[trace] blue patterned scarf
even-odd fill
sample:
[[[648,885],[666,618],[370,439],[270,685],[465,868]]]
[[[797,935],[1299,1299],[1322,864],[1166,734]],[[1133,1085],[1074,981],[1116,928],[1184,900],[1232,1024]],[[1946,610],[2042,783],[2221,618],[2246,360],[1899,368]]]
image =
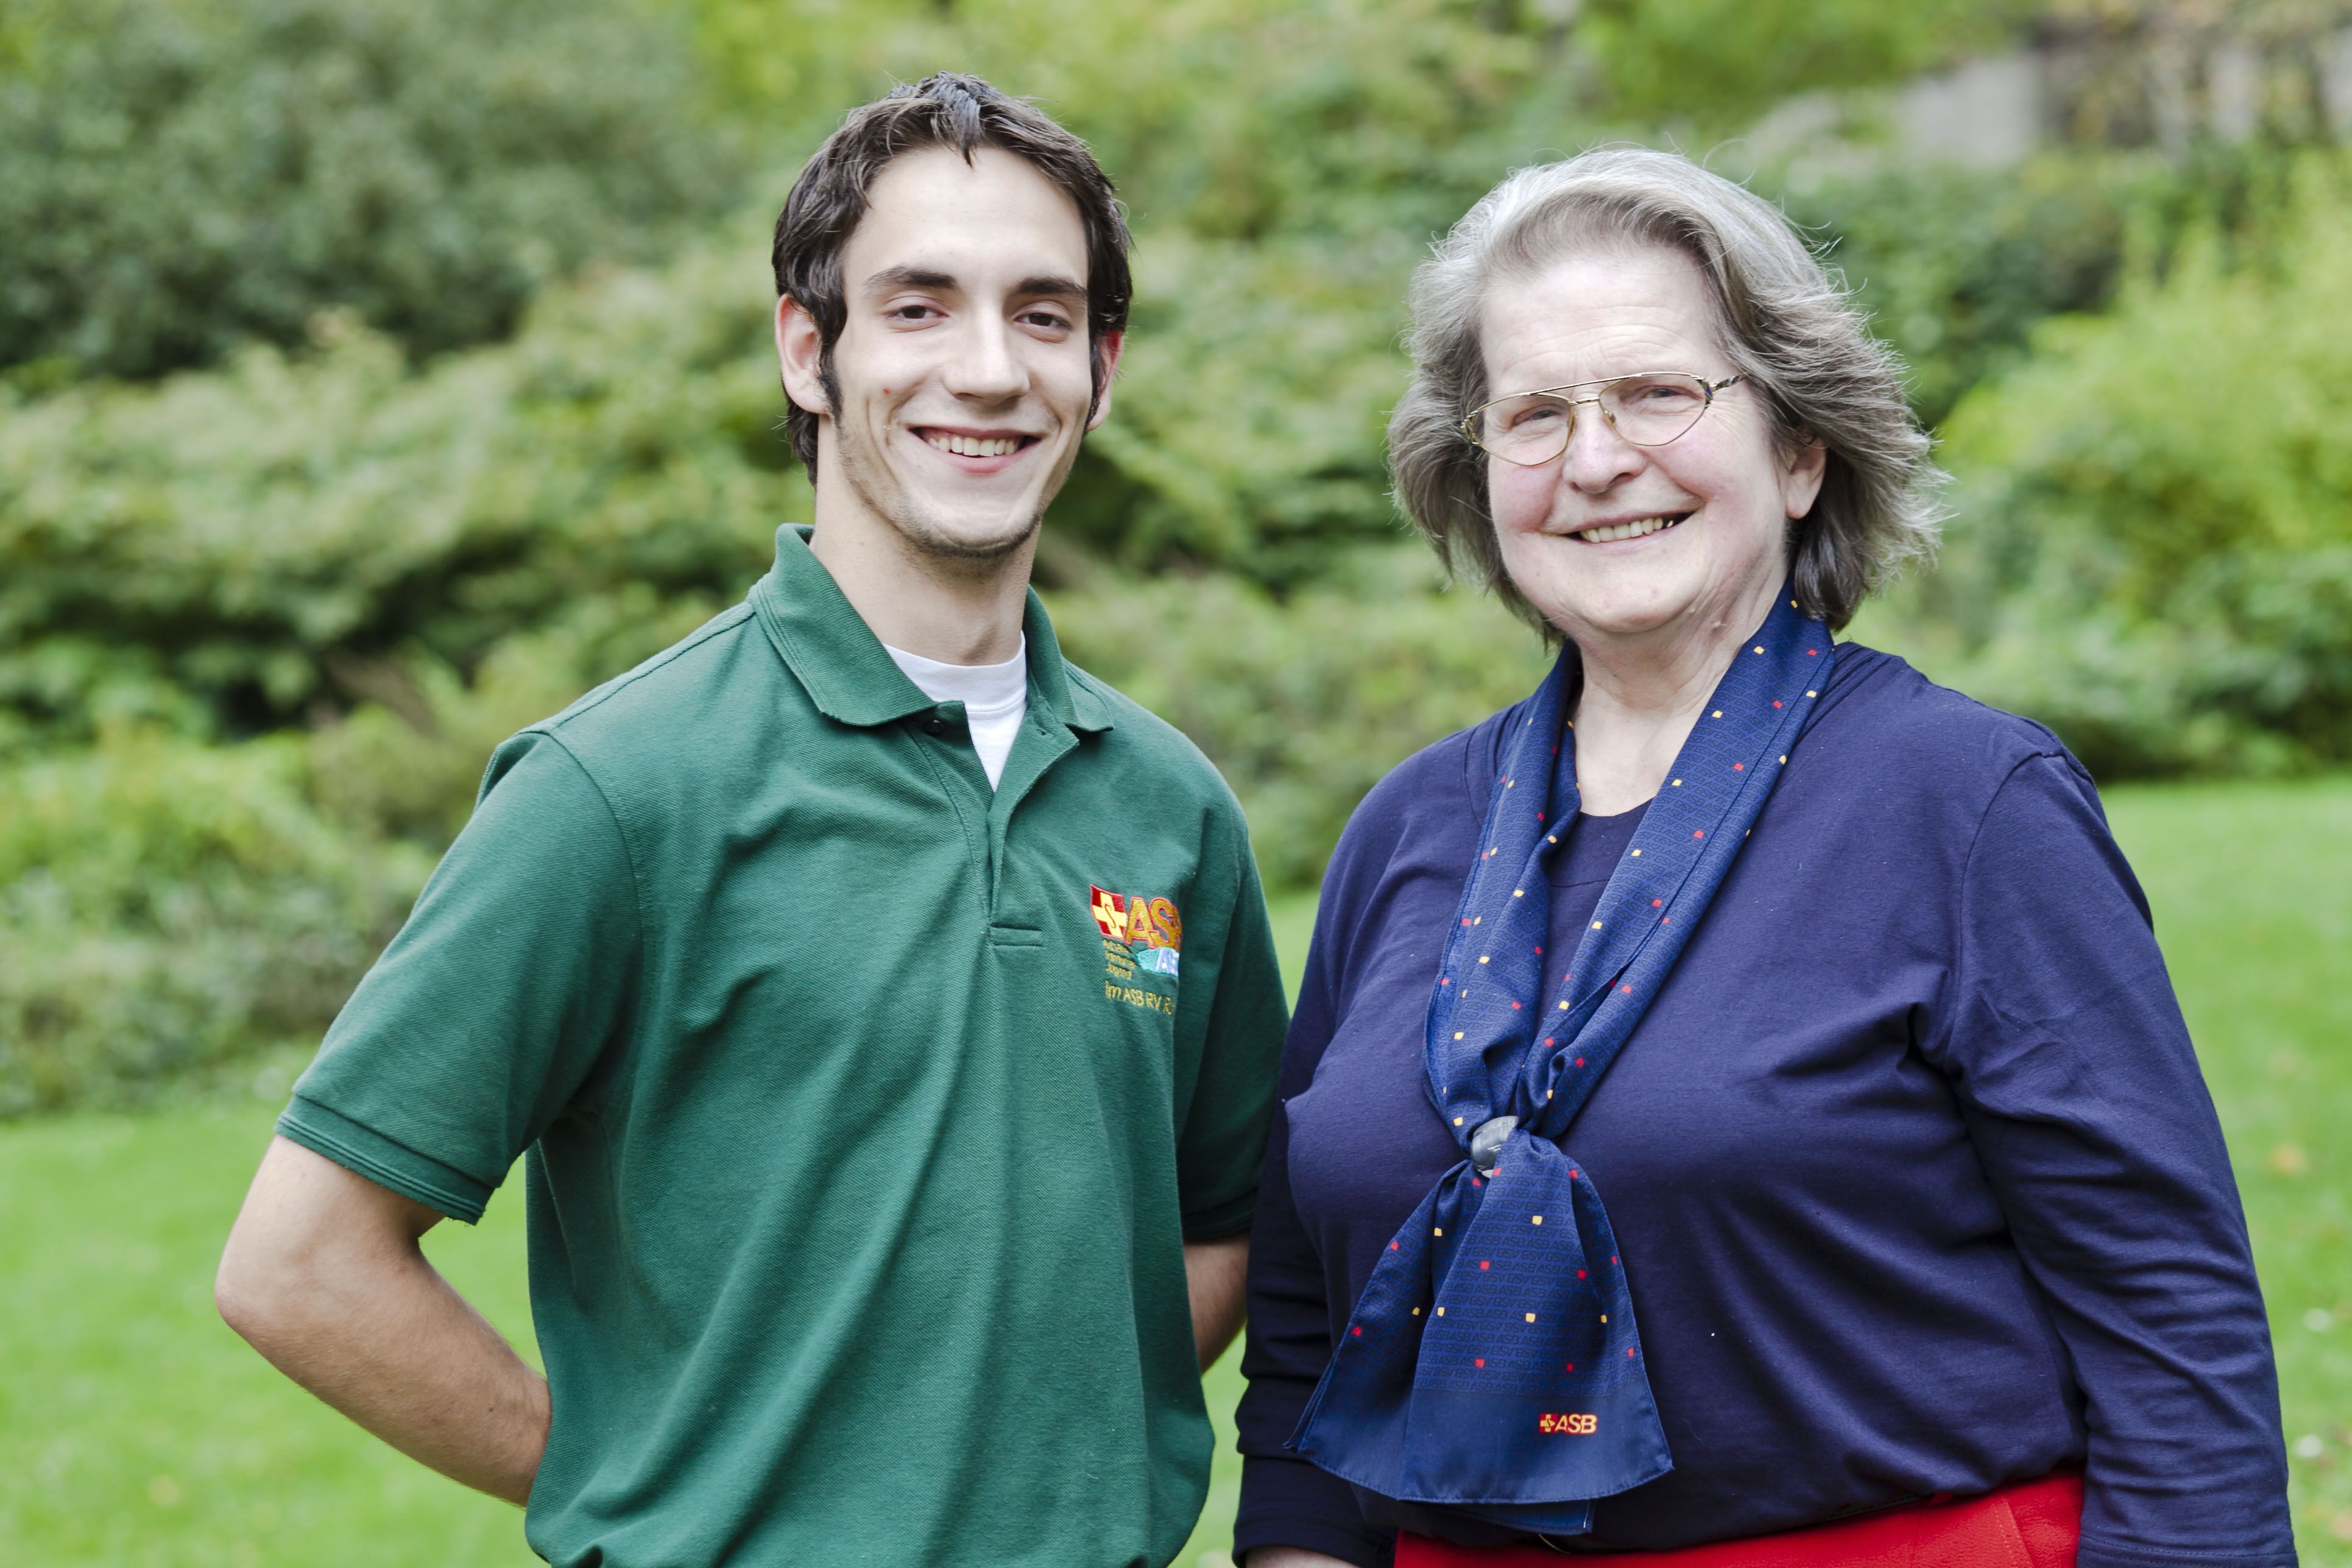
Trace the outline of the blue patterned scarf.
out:
[[[1654,998],[1756,821],[1825,682],[1834,652],[1825,626],[1801,615],[1787,590],[1732,662],[1647,811],[1564,970],[1544,954],[1551,910],[1548,860],[1580,810],[1569,710],[1580,669],[1570,647],[1528,701],[1506,754],[1429,1008],[1423,1059],[1428,1098],[1468,1156],[1443,1176],[1376,1265],[1290,1446],[1333,1475],[1394,1500],[1450,1506],[1534,1533],[1588,1532],[1592,1501],[1663,1476],[1673,1465],[1647,1380],[1625,1277],[1601,1196],[1560,1141]]]

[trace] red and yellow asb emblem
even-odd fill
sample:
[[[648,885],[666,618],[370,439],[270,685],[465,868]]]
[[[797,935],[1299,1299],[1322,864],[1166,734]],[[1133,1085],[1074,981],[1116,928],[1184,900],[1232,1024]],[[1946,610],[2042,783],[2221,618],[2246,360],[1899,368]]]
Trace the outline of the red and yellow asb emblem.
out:
[[[1181,920],[1171,899],[1137,894],[1120,895],[1089,885],[1090,910],[1106,941],[1128,950],[1122,956],[1135,967],[1172,976],[1178,973],[1181,937]]]
[[[1095,920],[1104,935],[1113,941],[1122,942],[1127,942],[1127,901],[1119,895],[1108,892],[1098,887],[1090,887],[1091,906]]]

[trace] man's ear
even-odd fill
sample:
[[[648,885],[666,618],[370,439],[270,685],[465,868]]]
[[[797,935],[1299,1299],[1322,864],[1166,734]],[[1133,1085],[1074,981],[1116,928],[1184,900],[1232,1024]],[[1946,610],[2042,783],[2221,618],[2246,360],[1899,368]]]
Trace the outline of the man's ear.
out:
[[[823,344],[820,329],[811,313],[788,296],[777,302],[774,324],[775,341],[783,388],[794,405],[805,412],[823,417],[833,413],[822,380]]]
[[[1113,383],[1123,349],[1124,331],[1115,331],[1104,334],[1095,344],[1095,374],[1099,389],[1087,428],[1092,430],[1099,426],[1109,412]]]

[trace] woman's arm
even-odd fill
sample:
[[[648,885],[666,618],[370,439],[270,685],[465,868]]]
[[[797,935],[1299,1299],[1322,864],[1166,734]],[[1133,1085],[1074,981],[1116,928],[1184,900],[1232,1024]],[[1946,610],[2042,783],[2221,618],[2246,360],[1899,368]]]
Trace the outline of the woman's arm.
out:
[[[1385,1563],[1386,1541],[1365,1524],[1349,1486],[1285,1448],[1330,1356],[1329,1303],[1320,1258],[1299,1219],[1289,1182],[1289,1100],[1310,1084],[1341,1004],[1334,932],[1351,903],[1347,872],[1351,844],[1345,837],[1331,864],[1290,1029],[1255,1208],[1248,1277],[1248,1336],[1243,1369],[1249,1383],[1235,1415],[1244,1476],[1235,1532],[1235,1559],[1259,1568]]]
[[[1240,1449],[1244,1457],[1243,1492],[1235,1526],[1236,1559],[1263,1563],[1274,1551],[1307,1552],[1301,1562],[1367,1563],[1384,1560],[1376,1533],[1364,1523],[1350,1487],[1285,1448],[1330,1357],[1329,1309],[1319,1260],[1299,1222],[1287,1179],[1288,1116],[1278,1106],[1259,1194],[1249,1271],[1249,1331],[1243,1369],[1249,1382],[1236,1414]]]
[[[2276,1385],[2267,1322],[2226,1147],[2151,930],[2144,899],[2106,828],[2088,778],[2063,754],[2032,757],[2009,774],[1979,828],[1963,884],[1953,992],[1921,1047],[1950,1076],[1975,1145],[2027,1268],[2045,1298],[2085,1399],[2088,1454],[2082,1568],[2187,1561],[2271,1565],[2294,1563]]]

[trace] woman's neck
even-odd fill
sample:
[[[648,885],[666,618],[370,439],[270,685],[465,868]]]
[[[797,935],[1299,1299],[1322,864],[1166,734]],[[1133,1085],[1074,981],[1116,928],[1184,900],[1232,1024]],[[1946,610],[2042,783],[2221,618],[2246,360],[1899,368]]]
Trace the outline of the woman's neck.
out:
[[[1753,617],[1742,611],[1637,638],[1594,637],[1578,640],[1583,680],[1573,716],[1577,780],[1584,811],[1592,816],[1616,816],[1646,803],[1665,784],[1673,763],[1746,637],[1769,611],[1770,590]]]

